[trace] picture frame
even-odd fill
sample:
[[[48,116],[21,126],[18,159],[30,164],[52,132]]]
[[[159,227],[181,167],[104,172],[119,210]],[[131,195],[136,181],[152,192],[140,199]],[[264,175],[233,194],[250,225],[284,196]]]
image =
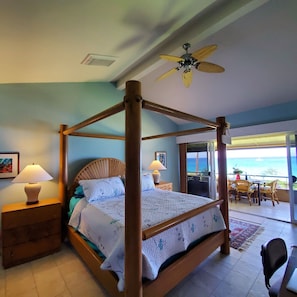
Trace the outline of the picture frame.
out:
[[[13,178],[17,176],[19,172],[19,152],[0,152],[0,179]]]
[[[156,152],[155,153],[155,160],[159,160],[162,164],[163,165],[167,168],[167,153],[164,151],[158,151]]]

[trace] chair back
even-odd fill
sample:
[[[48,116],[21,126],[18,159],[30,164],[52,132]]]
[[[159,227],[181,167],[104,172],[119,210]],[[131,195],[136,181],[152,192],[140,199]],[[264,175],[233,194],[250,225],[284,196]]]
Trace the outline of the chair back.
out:
[[[268,183],[266,183],[264,187],[261,189],[263,190],[267,192],[268,192],[272,193],[276,191],[277,184],[278,180],[273,180],[275,181],[272,181]]]
[[[261,252],[263,268],[263,272],[265,277],[265,284],[268,289],[270,288],[270,279],[276,270],[277,270],[286,262],[288,257],[287,254],[287,250],[286,245],[283,239],[281,238],[274,238],[261,246]]]
[[[272,180],[271,187],[271,191],[273,194],[276,190],[278,180],[274,180],[273,182]]]
[[[227,186],[228,190],[231,190],[235,188],[235,181],[233,180],[227,180]]]
[[[237,180],[235,181],[234,181],[236,185],[236,188],[238,192],[249,192],[250,190],[250,186],[251,188],[252,183],[246,180]]]

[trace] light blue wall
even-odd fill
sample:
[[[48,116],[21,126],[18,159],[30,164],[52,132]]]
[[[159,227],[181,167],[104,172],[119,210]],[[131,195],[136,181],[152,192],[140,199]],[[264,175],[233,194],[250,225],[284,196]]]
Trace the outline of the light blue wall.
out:
[[[268,123],[272,123],[276,122],[287,121],[297,119],[297,101],[291,101],[293,102],[288,102],[271,106],[264,108],[257,108],[252,110],[248,112],[239,113],[235,115],[226,116],[226,120],[231,123],[232,128],[242,127],[254,125],[258,125]]]
[[[117,90],[111,83],[50,83],[48,84],[12,84],[0,85],[0,100],[1,104],[0,115],[0,152],[10,152],[15,151],[20,153],[20,169],[24,168],[27,164],[38,163],[54,177],[53,181],[43,182],[40,198],[55,197],[58,192],[59,144],[59,124],[65,124],[71,126],[94,115],[123,100],[124,92]],[[69,137],[69,143],[70,179],[74,177],[74,173],[87,160],[102,157],[115,157],[124,161],[124,142],[122,141]],[[154,158],[155,151],[166,151],[168,159],[168,169],[162,172],[162,179],[173,181],[176,190],[178,186],[178,179],[177,146],[174,138],[165,138],[163,139],[144,141],[142,145],[142,156],[143,170],[146,170],[150,163]],[[144,136],[159,134],[176,130],[176,125],[167,118],[144,110],[142,126]],[[11,179],[0,179],[0,205],[25,200],[24,184],[11,184]],[[124,112],[84,129],[90,132],[98,131],[103,133],[124,134]]]

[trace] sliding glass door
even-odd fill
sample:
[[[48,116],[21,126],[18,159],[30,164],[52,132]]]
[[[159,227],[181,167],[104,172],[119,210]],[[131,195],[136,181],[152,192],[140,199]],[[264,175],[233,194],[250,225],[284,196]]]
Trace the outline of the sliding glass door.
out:
[[[211,142],[207,143],[191,143],[187,144],[187,159],[186,163],[187,171],[187,185],[188,193],[191,194],[198,195],[215,199],[216,194],[215,187],[214,152],[214,144]]]
[[[288,162],[289,184],[289,188],[290,204],[290,208],[291,222],[295,224],[297,224],[297,150],[297,135],[295,134],[291,134],[287,135],[287,154]]]

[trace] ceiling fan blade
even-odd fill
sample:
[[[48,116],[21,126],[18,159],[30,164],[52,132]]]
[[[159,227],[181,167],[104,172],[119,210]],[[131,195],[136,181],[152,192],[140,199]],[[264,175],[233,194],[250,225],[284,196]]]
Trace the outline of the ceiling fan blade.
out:
[[[186,72],[183,72],[182,76],[184,85],[186,86],[184,87],[189,87],[191,85],[192,81],[192,71],[190,70]]]
[[[209,56],[217,49],[217,45],[213,44],[215,45],[210,45],[202,48],[192,53],[192,56],[199,61],[201,61],[208,57]]]
[[[173,68],[163,74],[156,79],[159,80],[160,80],[165,78],[169,76],[179,70],[177,69],[179,68]]]
[[[203,72],[214,73],[221,73],[225,71],[225,69],[219,65],[208,62],[201,62],[197,65],[196,69]]]
[[[161,53],[160,58],[170,61],[175,62],[179,62],[184,60],[183,58],[176,56],[169,55],[163,54],[162,55]]]

